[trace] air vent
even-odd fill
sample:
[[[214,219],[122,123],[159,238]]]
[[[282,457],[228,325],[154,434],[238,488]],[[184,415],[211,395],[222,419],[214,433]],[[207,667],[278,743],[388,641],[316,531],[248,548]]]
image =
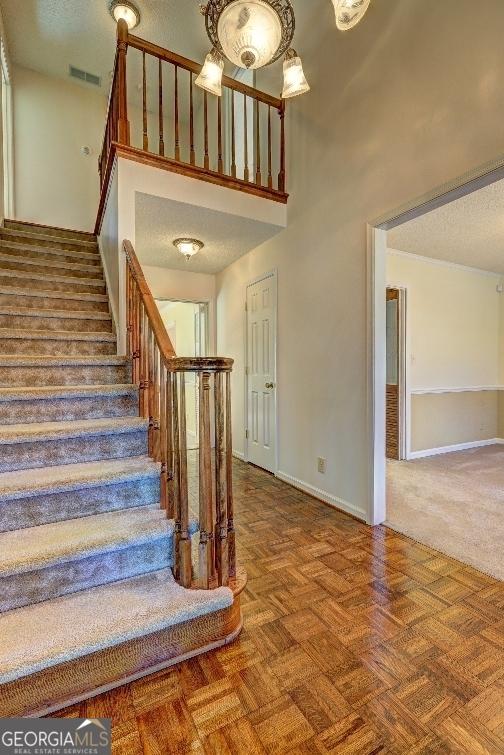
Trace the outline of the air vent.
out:
[[[69,68],[69,75],[72,77],[93,85],[100,87],[101,85],[101,78],[98,76],[82,70],[70,65]]]

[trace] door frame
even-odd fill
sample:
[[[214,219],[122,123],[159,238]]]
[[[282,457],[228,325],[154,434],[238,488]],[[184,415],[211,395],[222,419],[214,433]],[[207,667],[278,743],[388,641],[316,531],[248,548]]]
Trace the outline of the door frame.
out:
[[[411,392],[409,380],[409,358],[410,352],[409,337],[410,331],[408,319],[408,286],[386,281],[386,290],[390,289],[398,291],[398,329],[397,333],[398,345],[398,416],[398,438],[399,460],[406,460],[410,458],[410,446],[411,442],[410,431],[411,403]]]
[[[369,484],[367,510],[367,523],[373,526],[381,524],[386,520],[385,404],[386,382],[386,271],[387,231],[485,187],[504,179],[504,155],[495,160],[478,167],[374,220],[367,223],[367,423]]]
[[[275,293],[275,305],[273,313],[275,336],[275,343],[273,353],[273,358],[275,378],[274,407],[274,422],[275,442],[274,465],[273,475],[276,475],[279,467],[279,442],[278,401],[277,397],[278,393],[278,274],[277,267],[268,272],[257,276],[246,283],[244,294],[244,309],[245,313],[244,324],[244,342],[245,346],[244,359],[244,426],[243,430],[244,444],[244,461],[249,463],[249,442],[247,437],[248,421],[248,348],[248,325],[247,292],[249,287],[269,278],[273,279],[273,285]]]

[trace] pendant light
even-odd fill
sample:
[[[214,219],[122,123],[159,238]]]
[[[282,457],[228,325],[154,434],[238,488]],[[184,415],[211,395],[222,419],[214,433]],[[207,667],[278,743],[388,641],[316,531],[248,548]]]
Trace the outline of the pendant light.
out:
[[[222,79],[224,67],[224,57],[214,48],[206,57],[202,70],[196,79],[195,84],[201,88],[211,93],[220,97],[222,94]]]
[[[283,67],[284,84],[283,87],[282,98],[286,99],[295,97],[311,90],[305,76],[301,59],[297,54],[295,50],[291,49],[286,52]]]

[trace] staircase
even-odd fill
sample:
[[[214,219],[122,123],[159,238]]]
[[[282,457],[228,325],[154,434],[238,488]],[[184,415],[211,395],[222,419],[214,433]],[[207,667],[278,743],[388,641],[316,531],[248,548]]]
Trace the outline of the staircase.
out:
[[[160,464],[148,456],[148,420],[139,416],[138,386],[132,383],[130,359],[116,355],[116,342],[96,237],[86,233],[5,220],[0,237],[0,716],[44,714],[230,640],[241,628],[237,588],[185,589],[174,580],[174,523],[160,506]]]

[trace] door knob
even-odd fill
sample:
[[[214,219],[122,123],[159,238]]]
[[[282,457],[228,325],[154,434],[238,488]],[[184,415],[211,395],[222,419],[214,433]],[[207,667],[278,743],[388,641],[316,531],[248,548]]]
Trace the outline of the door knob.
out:
[[[273,389],[275,386],[276,385],[272,382],[268,382],[270,383],[265,383],[265,387],[268,389]]]

